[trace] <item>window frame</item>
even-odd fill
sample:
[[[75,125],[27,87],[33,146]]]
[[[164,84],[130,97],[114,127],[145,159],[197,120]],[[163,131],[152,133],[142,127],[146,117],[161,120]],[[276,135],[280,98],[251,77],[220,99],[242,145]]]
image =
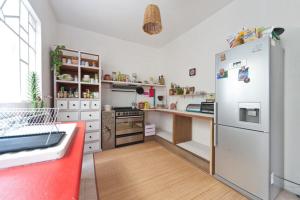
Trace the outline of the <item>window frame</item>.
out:
[[[41,95],[43,94],[41,77],[42,73],[42,59],[41,28],[41,22],[39,18],[34,10],[30,4],[28,0],[17,0],[19,5],[19,11],[17,16],[11,15],[5,15],[3,9],[8,0],[4,0],[0,6],[0,11],[3,17],[3,20],[0,16],[0,23],[3,23],[6,27],[12,31],[12,34],[15,34],[19,41],[18,49],[19,51],[19,56],[18,60],[19,66],[18,74],[19,78],[19,90],[18,99],[12,99],[8,101],[0,98],[0,107],[3,107],[3,105],[17,105],[15,104],[24,105],[28,105],[29,101],[26,92],[23,91],[25,86],[25,91],[27,91],[27,84],[22,86],[22,79],[28,79],[29,71],[34,71],[37,73],[40,80],[39,84]],[[5,18],[18,18],[18,33],[6,22]],[[21,9],[21,5],[26,9],[27,17],[27,28],[22,26],[21,17],[22,13]],[[21,46],[22,42],[25,43],[27,50],[27,61],[22,58],[21,50]],[[33,47],[30,41],[30,27],[34,31],[35,39]],[[27,68],[27,74],[23,75],[22,72],[22,64],[25,64]],[[34,58],[33,60],[35,64],[33,65],[30,60],[30,51],[34,53]],[[27,42],[23,37],[21,31],[25,32],[27,35]],[[32,21],[36,23],[32,25]]]

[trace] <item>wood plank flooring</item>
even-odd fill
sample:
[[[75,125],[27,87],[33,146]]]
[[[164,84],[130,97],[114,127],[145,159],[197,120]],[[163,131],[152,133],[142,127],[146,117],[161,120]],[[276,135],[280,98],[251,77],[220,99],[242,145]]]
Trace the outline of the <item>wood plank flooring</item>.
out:
[[[215,199],[230,200],[235,200],[246,199],[242,195],[218,181],[184,159],[170,152],[155,141],[145,143],[98,153],[94,155],[97,185],[97,189],[101,200],[177,200]]]

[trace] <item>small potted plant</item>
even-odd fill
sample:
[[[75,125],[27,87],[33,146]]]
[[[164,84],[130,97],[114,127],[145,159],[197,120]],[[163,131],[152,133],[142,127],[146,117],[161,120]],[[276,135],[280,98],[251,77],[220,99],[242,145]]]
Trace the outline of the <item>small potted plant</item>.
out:
[[[29,100],[31,104],[32,108],[43,108],[45,105],[45,103],[40,96],[39,83],[38,76],[36,72],[30,72],[29,76],[28,85],[28,90]]]
[[[52,49],[50,53],[51,59],[51,64],[52,68],[50,69],[55,70],[56,74],[57,77],[60,73],[60,67],[62,66],[63,62],[62,63],[62,58],[61,58],[63,54],[62,49],[66,48],[65,47],[64,45],[57,45],[55,49],[53,51]]]

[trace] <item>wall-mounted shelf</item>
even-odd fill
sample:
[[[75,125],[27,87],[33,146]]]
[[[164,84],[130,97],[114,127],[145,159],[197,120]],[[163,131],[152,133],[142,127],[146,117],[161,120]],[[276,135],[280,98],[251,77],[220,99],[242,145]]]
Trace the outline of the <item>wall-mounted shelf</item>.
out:
[[[186,95],[182,94],[184,95],[180,95],[174,94],[176,95],[168,95],[171,97],[194,97],[198,96],[199,97],[204,95],[198,94],[184,94]]]
[[[165,87],[165,85],[155,84],[149,84],[139,83],[129,82],[115,81],[103,80],[100,82],[108,84],[124,85],[132,85],[141,86],[152,87],[150,86],[155,87]]]

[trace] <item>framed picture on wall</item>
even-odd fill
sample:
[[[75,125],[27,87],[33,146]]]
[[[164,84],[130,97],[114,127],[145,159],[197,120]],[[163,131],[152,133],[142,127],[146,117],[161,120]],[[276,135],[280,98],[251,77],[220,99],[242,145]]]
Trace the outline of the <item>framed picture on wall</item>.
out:
[[[196,68],[193,68],[189,69],[189,76],[192,77],[190,76],[195,76],[196,74]]]

